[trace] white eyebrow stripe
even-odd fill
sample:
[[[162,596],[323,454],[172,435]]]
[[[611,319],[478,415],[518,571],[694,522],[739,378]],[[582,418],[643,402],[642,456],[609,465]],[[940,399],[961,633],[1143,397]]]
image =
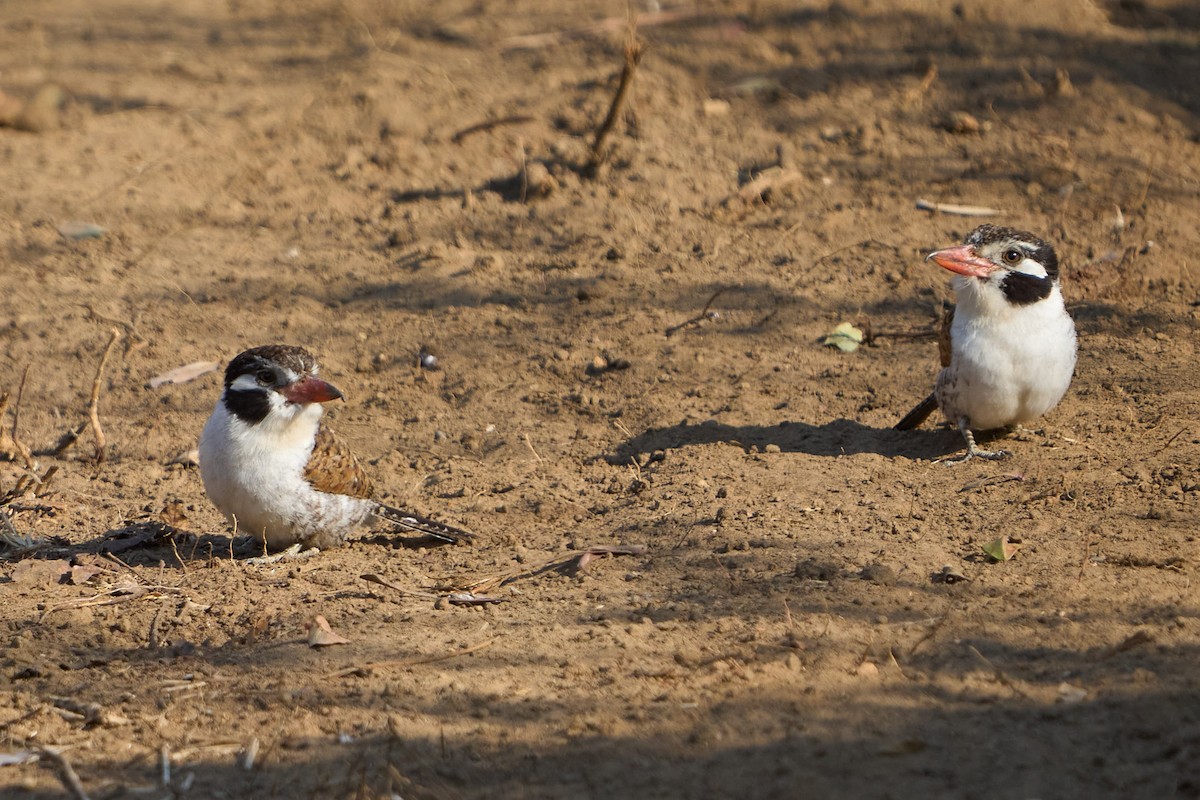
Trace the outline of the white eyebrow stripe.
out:
[[[1032,258],[1026,257],[1020,264],[1016,265],[1015,270],[1027,274],[1042,278],[1046,278],[1048,274],[1044,266]]]
[[[261,390],[262,388],[258,383],[254,375],[250,374],[241,374],[230,385],[230,390],[243,391]]]

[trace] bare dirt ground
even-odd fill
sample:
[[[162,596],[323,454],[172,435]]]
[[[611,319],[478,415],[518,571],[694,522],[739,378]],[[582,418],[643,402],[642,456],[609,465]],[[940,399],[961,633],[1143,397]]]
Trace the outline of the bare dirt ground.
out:
[[[98,462],[92,430],[60,455],[34,455],[36,476],[58,467],[45,490],[5,498],[16,532],[44,543],[0,560],[0,794],[7,798],[278,797],[1200,797],[1200,608],[1196,590],[1200,388],[1195,356],[1200,285],[1200,11],[1184,0],[723,2],[675,7],[642,18],[643,57],[598,176],[580,170],[622,71],[625,7],[618,2],[268,2],[8,0],[0,20],[0,78],[11,126],[0,128],[0,329],[7,432],[23,377],[16,438],[42,452],[80,423],[111,329],[120,331],[98,387],[106,457]],[[277,340],[309,346],[349,399],[331,418],[393,500],[478,532],[475,546],[415,549],[367,539],[305,561],[259,568],[239,558],[193,467],[172,462],[192,447],[219,391],[219,374],[150,389],[154,375]],[[1038,432],[1010,438],[1011,460],[948,467],[934,460],[960,448],[958,434],[932,425],[905,435],[888,428],[933,385],[937,346],[927,334],[949,284],[922,254],[956,242],[979,221],[917,210],[918,198],[999,208],[992,221],[1030,229],[1057,243],[1081,344],[1075,386]],[[362,579],[367,573],[417,593],[512,575],[488,608],[459,608]],[[853,354],[821,346],[823,335],[848,320],[878,335]],[[567,563],[589,545],[645,545],[646,553]],[[311,649],[307,629],[318,614],[349,644]],[[14,490],[30,469],[15,452],[0,467],[0,491]],[[990,563],[981,547],[1003,535],[1021,545],[1012,561]],[[63,236],[72,221],[103,227],[99,239]],[[438,353],[440,372],[415,367],[422,344]],[[72,766],[80,786],[66,789],[52,750]],[[935,580],[945,564],[966,581]]]

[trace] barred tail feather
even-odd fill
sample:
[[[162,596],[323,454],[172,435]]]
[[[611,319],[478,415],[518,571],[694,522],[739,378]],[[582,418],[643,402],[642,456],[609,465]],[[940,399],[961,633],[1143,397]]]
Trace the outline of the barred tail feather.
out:
[[[474,534],[458,528],[426,518],[410,512],[381,504],[378,504],[374,510],[374,515],[404,529],[451,543],[474,539]]]
[[[894,430],[900,430],[905,431],[914,429],[921,425],[937,408],[938,406],[935,394],[931,393],[894,426]]]

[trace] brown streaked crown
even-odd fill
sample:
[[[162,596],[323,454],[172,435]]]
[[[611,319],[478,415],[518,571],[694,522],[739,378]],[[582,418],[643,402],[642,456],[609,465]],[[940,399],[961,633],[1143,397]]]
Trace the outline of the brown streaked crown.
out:
[[[226,369],[224,382],[226,389],[240,375],[254,372],[259,369],[279,367],[285,368],[300,376],[315,374],[319,368],[314,356],[302,347],[290,345],[275,344],[248,349],[232,359]]]

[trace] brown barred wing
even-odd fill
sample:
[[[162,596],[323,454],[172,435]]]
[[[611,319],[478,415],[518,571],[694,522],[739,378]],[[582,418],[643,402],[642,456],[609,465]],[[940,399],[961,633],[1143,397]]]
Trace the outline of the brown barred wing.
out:
[[[353,453],[333,432],[328,426],[322,425],[319,429],[314,447],[305,470],[305,478],[319,491],[361,498],[372,498],[374,486]]]

